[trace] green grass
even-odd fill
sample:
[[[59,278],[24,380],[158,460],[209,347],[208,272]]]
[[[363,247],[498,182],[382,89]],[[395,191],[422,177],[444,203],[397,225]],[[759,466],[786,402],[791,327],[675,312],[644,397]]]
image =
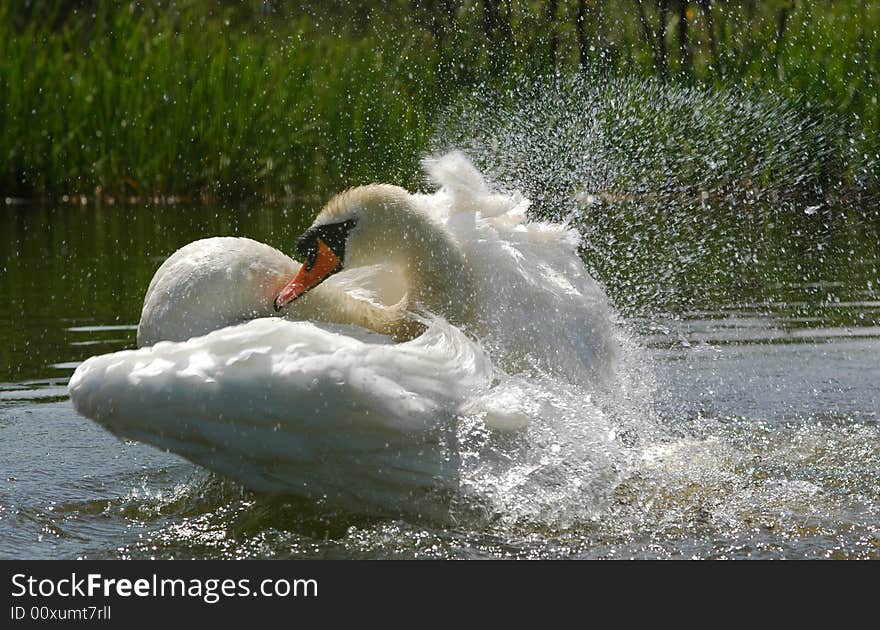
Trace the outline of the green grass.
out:
[[[32,21],[17,33],[10,26],[8,2],[0,5],[0,121],[0,189],[7,195],[49,195],[66,193],[163,194],[210,195],[299,194],[320,186],[335,186],[386,177],[404,178],[416,170],[418,147],[423,146],[430,131],[425,94],[430,92],[431,71],[418,56],[367,38],[356,41],[341,40],[318,33],[307,21],[289,24],[282,33],[252,34],[226,26],[221,19],[202,19],[192,12],[154,16],[122,10],[110,12],[111,24],[90,31],[87,20],[68,20],[58,32]]]
[[[309,18],[308,2],[283,2],[287,12],[262,18],[255,8],[263,3],[204,3],[191,0],[155,5],[148,3],[83,2],[88,9],[64,12],[56,2],[0,2],[0,195],[53,198],[66,194],[136,196],[170,195],[228,197],[312,194],[377,179],[417,186],[419,157],[428,147],[441,113],[452,103],[479,90],[495,90],[521,84],[553,70],[567,76],[580,72],[574,2],[561,1],[554,23],[546,23],[540,2],[511,3],[511,37],[486,44],[480,2],[459,3],[456,27],[439,40],[430,12],[402,0],[379,4],[367,15],[359,3],[333,3],[327,18]],[[794,2],[779,0],[755,3],[714,2],[711,17],[696,2],[688,5],[692,66],[687,70],[677,49],[677,14],[670,13],[665,43],[669,53],[666,73],[661,73],[640,28],[632,0],[607,0],[600,13],[591,13],[586,31],[590,44],[587,77],[667,77],[680,93],[712,87],[712,94],[763,94],[798,109],[798,120],[819,121],[836,129],[833,154],[820,165],[822,181],[843,188],[877,191],[880,157],[880,4],[873,2]],[[675,132],[679,162],[695,159],[714,123],[685,115],[661,121]],[[788,152],[785,133],[768,138],[767,155]],[[656,112],[641,107],[639,127],[651,128]],[[778,41],[778,15],[788,6],[785,36]],[[551,32],[558,36],[556,59],[550,60],[546,53]],[[662,110],[675,117],[675,107]]]

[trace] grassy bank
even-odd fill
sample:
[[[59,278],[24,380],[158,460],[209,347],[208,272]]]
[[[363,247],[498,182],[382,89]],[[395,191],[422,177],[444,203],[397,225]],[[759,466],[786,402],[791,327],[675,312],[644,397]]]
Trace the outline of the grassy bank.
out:
[[[413,185],[419,182],[418,160],[448,104],[482,90],[504,89],[552,72],[587,75],[595,82],[610,77],[648,77],[682,91],[709,88],[728,93],[766,94],[805,114],[799,118],[835,128],[840,139],[819,162],[819,178],[830,185],[876,191],[878,186],[880,51],[880,5],[866,2],[639,2],[632,0],[503,3],[480,1],[358,3],[270,2],[175,2],[151,4],[80,1],[75,11],[52,2],[18,3],[0,0],[0,167],[0,194],[52,198],[65,194],[225,196],[298,195],[378,179]],[[696,125],[691,134],[698,143],[681,142],[682,160],[707,142],[706,125]],[[785,134],[780,134],[768,151],[786,153]],[[648,107],[639,124],[650,126],[653,115]]]

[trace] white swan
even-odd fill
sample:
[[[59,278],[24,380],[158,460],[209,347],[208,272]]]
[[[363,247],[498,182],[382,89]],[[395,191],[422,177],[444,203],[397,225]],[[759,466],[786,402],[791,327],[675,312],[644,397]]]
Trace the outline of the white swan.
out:
[[[457,490],[459,466],[455,418],[476,413],[489,428],[508,430],[524,427],[534,405],[508,394],[493,398],[493,385],[503,373],[535,369],[578,384],[601,385],[614,371],[615,339],[606,297],[579,262],[576,235],[562,226],[524,222],[527,202],[519,196],[493,193],[462,154],[451,154],[425,165],[443,187],[432,195],[413,195],[398,187],[381,185],[352,189],[333,198],[298,242],[303,268],[278,251],[247,239],[207,239],[181,249],[160,268],[148,291],[137,336],[143,348],[91,358],[78,367],[68,387],[76,409],[118,435],[166,448],[261,491],[295,493],[358,511],[443,513],[443,497]],[[358,295],[354,288],[365,281],[372,290]],[[268,317],[275,307],[283,310],[284,318]]]
[[[166,340],[181,341],[226,326],[273,315],[273,308],[289,319],[355,324],[401,341],[417,337],[425,328],[406,311],[410,308],[441,315],[456,324],[465,325],[471,322],[474,298],[472,274],[464,254],[450,233],[415,205],[413,194],[390,184],[355,187],[332,198],[297,243],[297,251],[306,263],[302,266],[274,248],[247,238],[221,237],[199,240],[176,251],[157,271],[146,293],[138,333],[139,347]],[[365,298],[355,282],[370,281],[382,296],[395,295],[398,301],[390,305]],[[326,279],[345,268],[372,268],[345,281],[323,284]],[[300,299],[294,309],[287,308],[296,299]]]
[[[161,341],[183,341],[228,326],[275,315],[273,302],[281,290],[300,270],[300,264],[281,252],[267,245],[247,238],[233,237],[214,237],[193,242],[176,251],[157,270],[146,293],[137,333],[138,347],[149,346]],[[296,308],[285,308],[284,317],[293,320],[309,320],[352,324],[400,339],[412,337],[419,328],[418,323],[405,315],[407,302],[391,283],[381,283],[382,276],[377,269],[366,269],[364,273],[347,273],[319,286],[296,302]],[[375,301],[394,297],[394,303],[387,305]]]
[[[419,209],[412,194],[399,187],[388,185],[369,185],[351,189],[334,197],[322,210],[312,225],[297,241],[297,252],[305,261],[296,278],[281,291],[275,301],[276,308],[282,308],[342,269],[382,264],[398,270],[409,301],[418,307],[442,316],[459,325],[471,322],[474,294],[472,274],[464,253],[454,240],[453,235],[428,213]]]

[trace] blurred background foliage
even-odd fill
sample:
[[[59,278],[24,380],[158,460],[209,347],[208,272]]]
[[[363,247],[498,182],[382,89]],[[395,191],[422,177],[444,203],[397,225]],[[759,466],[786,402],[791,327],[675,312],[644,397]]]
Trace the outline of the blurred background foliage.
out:
[[[836,129],[834,142],[823,143],[818,178],[842,190],[877,191],[880,125],[880,3],[863,0],[699,0],[388,0],[380,3],[333,0],[281,0],[118,2],[103,0],[0,0],[0,193],[6,197],[55,199],[66,196],[137,198],[172,195],[194,198],[287,197],[309,195],[367,181],[384,180],[416,187],[422,183],[417,161],[429,149],[439,120],[476,93],[508,94],[549,80],[594,100],[605,93],[587,87],[610,84],[623,78],[642,80],[649,95],[683,89],[708,94],[767,94],[804,114],[794,120],[822,120],[821,129]],[[686,115],[679,139],[692,127],[696,147],[706,144],[706,125],[690,124]],[[642,114],[647,134],[654,123],[651,100]],[[785,133],[766,139],[787,152]]]

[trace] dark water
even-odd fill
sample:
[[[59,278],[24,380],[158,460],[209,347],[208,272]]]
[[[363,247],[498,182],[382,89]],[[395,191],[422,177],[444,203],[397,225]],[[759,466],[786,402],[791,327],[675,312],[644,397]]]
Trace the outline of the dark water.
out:
[[[202,236],[246,235],[289,252],[312,212],[280,207],[79,207],[0,206],[0,558],[242,557],[403,558],[432,557],[719,558],[879,558],[880,554],[880,263],[877,226],[858,212],[825,207],[794,213],[765,206],[734,215],[726,208],[703,207],[701,213],[601,206],[589,209],[584,259],[605,284],[655,372],[657,387],[652,401],[661,429],[634,455],[634,464],[594,516],[571,524],[530,519],[455,526],[404,519],[379,519],[336,512],[304,500],[254,495],[179,458],[136,443],[121,442],[73,411],[65,386],[77,364],[88,356],[132,347],[143,294],[156,267],[177,248]]]

